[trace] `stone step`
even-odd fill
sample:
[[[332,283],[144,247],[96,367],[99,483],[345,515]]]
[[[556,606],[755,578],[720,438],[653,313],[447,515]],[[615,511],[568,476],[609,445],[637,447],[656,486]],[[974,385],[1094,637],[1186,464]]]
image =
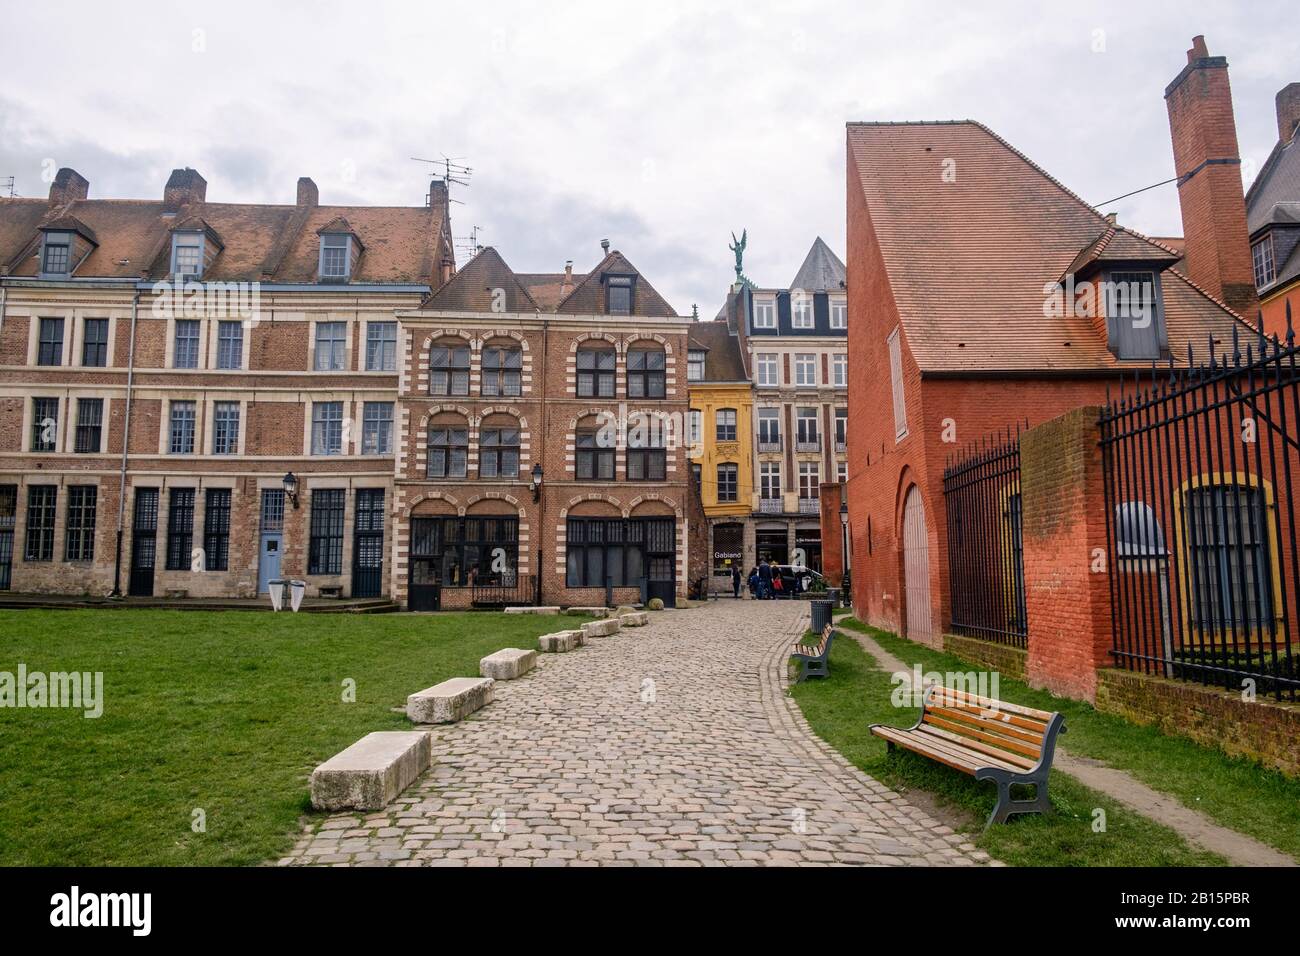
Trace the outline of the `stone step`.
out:
[[[483,677],[498,680],[512,680],[520,677],[535,667],[538,651],[514,648],[506,648],[480,659],[480,672]]]
[[[626,613],[618,618],[622,627],[641,627],[649,624],[649,615],[646,611]]]
[[[409,696],[407,700],[407,715],[414,723],[451,723],[459,721],[492,702],[494,698],[494,679],[486,677],[459,677],[450,679]]]
[[[566,630],[538,636],[539,650],[543,653],[565,653],[582,646],[586,642],[582,630]]]
[[[428,733],[421,731],[377,731],[369,734],[316,768],[309,779],[313,807],[323,810],[380,810],[394,799],[431,765],[431,741]]]
[[[617,633],[621,626],[619,618],[607,618],[582,625],[584,641],[596,637],[607,636]]]
[[[549,615],[558,615],[561,610],[559,606],[511,606],[504,608],[504,614],[526,614]]]

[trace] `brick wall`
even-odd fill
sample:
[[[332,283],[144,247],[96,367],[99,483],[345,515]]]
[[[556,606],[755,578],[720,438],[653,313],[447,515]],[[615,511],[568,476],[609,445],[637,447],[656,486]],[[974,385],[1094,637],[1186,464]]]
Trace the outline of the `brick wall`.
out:
[[[1293,777],[1300,777],[1300,749],[1295,745],[1300,738],[1300,706],[1275,702],[1261,697],[1252,702],[1243,701],[1239,692],[1230,692],[1189,683],[1171,681],[1140,673],[1106,668],[1097,672],[1096,708],[1121,716],[1136,723],[1155,726],[1165,733],[1187,737],[1205,746],[1216,747],[1231,755],[1250,758]]]
[[[967,661],[995,671],[1006,677],[1021,680],[1025,678],[1027,653],[1025,649],[1006,644],[1002,644],[956,634],[945,633],[943,637],[943,647],[944,651]]]

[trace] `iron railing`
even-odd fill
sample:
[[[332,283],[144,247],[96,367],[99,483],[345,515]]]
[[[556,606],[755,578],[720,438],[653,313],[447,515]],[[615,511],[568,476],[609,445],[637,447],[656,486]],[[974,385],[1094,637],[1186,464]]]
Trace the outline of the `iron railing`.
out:
[[[518,605],[527,605],[536,603],[536,576],[522,576],[514,574],[500,576],[499,580],[472,584],[471,602],[473,607],[496,607]]]
[[[1296,493],[1300,490],[1300,389],[1295,338],[1288,309],[1286,341],[1258,336],[1233,337],[1231,354],[1220,354],[1211,338],[1207,362],[1198,366],[1189,347],[1186,368],[1152,369],[1148,380],[1108,401],[1100,417],[1114,637],[1112,652],[1118,667],[1294,701],[1300,688],[1300,641],[1295,614],[1300,582],[1297,537]]]
[[[952,630],[957,633],[1020,647],[1027,647],[1027,620],[1023,563],[1019,431],[970,447],[962,458],[950,458],[943,474],[947,528]]]

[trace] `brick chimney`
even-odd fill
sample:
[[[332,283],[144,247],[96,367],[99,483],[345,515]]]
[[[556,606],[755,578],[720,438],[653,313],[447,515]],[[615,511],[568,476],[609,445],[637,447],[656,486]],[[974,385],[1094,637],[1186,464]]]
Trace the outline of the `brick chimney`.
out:
[[[1276,100],[1276,109],[1280,141],[1285,144],[1290,142],[1296,132],[1297,124],[1300,124],[1300,82],[1292,82],[1277,93]]]
[[[205,201],[207,182],[196,170],[188,168],[173,170],[165,187],[164,194],[164,206],[170,210],[175,210],[188,203],[201,203]]]
[[[64,167],[57,171],[55,178],[50,187],[48,200],[50,206],[61,206],[73,201],[87,199],[88,195],[89,184],[87,180],[72,168]]]
[[[319,205],[319,191],[317,186],[310,177],[300,177],[297,182],[296,205],[300,207],[314,207]]]
[[[1185,240],[1185,268],[1192,280],[1245,317],[1252,316],[1258,307],[1248,240],[1239,153],[1226,58],[1209,56],[1203,36],[1196,36],[1187,54],[1188,64],[1166,88],[1165,97],[1168,111]]]

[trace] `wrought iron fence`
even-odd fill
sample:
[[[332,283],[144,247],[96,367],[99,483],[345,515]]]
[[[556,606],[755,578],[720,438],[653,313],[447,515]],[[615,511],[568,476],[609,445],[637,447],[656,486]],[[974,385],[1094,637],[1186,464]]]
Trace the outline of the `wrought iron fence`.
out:
[[[1023,564],[1019,429],[969,449],[962,458],[949,459],[944,474],[952,628],[957,633],[1021,647],[1027,646],[1027,622]]]
[[[513,573],[508,575],[502,574],[495,580],[480,582],[476,581],[472,586],[471,602],[473,607],[497,607],[513,605],[527,605],[536,603],[536,576],[523,576]]]
[[[1297,480],[1300,476],[1300,386],[1295,339],[1288,310],[1286,338],[1256,336],[1233,337],[1231,353],[1222,355],[1211,338],[1206,361],[1199,365],[1189,347],[1186,367],[1153,368],[1107,403],[1100,418],[1106,504],[1114,657],[1118,666],[1147,673],[1295,700],[1300,686],[1300,643],[1295,616],[1300,583],[1296,533]]]

